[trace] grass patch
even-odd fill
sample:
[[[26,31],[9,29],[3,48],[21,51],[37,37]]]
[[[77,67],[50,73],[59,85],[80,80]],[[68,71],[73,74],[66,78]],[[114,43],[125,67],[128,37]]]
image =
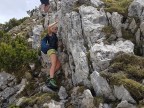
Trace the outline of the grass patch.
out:
[[[93,102],[96,107],[100,107],[99,106],[100,103],[104,103],[103,97],[94,97],[94,101]]]
[[[123,15],[126,16],[127,16],[128,12],[128,7],[133,0],[102,0],[105,4],[105,10],[111,13],[114,12],[118,12],[118,13]]]
[[[125,54],[121,54],[119,55],[112,61],[110,66],[108,70],[108,72],[101,72],[101,75],[107,79],[111,86],[116,85],[124,85],[124,86],[130,93],[135,100],[138,101],[144,98],[144,85],[141,84],[141,82],[144,78],[144,58],[138,56]]]
[[[43,38],[47,35],[48,31],[47,29],[45,30],[41,33],[41,38]]]
[[[72,10],[78,13],[79,13],[79,7],[84,4],[80,1],[76,1],[73,6]]]
[[[49,101],[52,99],[58,100],[56,99],[58,99],[58,95],[55,93],[42,93],[44,94],[40,93],[39,93],[35,94],[35,95],[28,98],[25,98],[23,102],[22,106],[26,106],[24,105],[28,106],[26,105],[33,106],[34,104],[38,104],[40,106],[45,103],[51,102]]]
[[[117,72],[122,71],[126,74],[127,74],[128,78],[131,78],[137,81],[139,81],[143,79],[144,79],[144,58],[142,57],[136,56],[134,55],[122,54],[118,56],[111,62],[110,71],[117,73]]]
[[[122,37],[127,40],[129,40],[133,42],[135,42],[135,37],[130,31],[123,29],[122,30]]]
[[[113,29],[112,25],[108,25],[108,26],[103,27],[102,32],[104,32],[106,38],[105,39],[104,43],[107,44],[111,44],[112,42],[112,41],[116,40],[115,32],[116,34],[114,27]]]
[[[111,26],[113,25],[108,25],[110,26],[105,26],[102,30],[102,32],[104,32],[106,36],[106,38],[109,38],[110,35],[115,33],[115,29]]]

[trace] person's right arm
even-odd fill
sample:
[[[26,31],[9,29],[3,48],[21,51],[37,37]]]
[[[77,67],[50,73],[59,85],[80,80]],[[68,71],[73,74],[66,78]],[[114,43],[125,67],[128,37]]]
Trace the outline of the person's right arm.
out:
[[[48,30],[50,30],[56,25],[57,25],[58,22],[55,22],[53,23],[48,26]]]

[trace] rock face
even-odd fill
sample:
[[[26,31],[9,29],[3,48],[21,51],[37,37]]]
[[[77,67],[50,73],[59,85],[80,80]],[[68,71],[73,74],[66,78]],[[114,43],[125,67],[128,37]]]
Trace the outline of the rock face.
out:
[[[116,64],[113,64],[113,59],[115,59],[119,53],[123,53],[129,55],[134,55],[134,46],[141,48],[141,52],[144,52],[141,47],[143,46],[144,28],[144,9],[143,11],[144,4],[143,0],[134,0],[130,5],[128,11],[128,19],[124,16],[117,12],[107,12],[104,10],[105,6],[105,2],[101,0],[54,0],[56,1],[50,0],[51,7],[50,9],[51,13],[42,19],[40,11],[36,9],[29,13],[32,18],[33,23],[29,23],[31,26],[26,29],[32,30],[28,32],[29,37],[28,41],[31,43],[31,47],[36,50],[39,50],[40,46],[41,36],[44,33],[48,23],[52,23],[57,15],[58,17],[58,37],[63,44],[62,50],[58,47],[58,56],[61,62],[62,66],[60,71],[56,73],[56,78],[58,78],[58,82],[62,85],[58,93],[56,93],[50,89],[46,87],[43,83],[38,83],[36,88],[38,93],[32,93],[33,97],[26,98],[26,97],[18,99],[16,105],[21,107],[25,103],[27,108],[32,107],[36,108],[38,107],[61,108],[67,107],[71,108],[109,108],[113,107],[113,103],[106,103],[105,100],[115,101],[119,100],[123,102],[117,104],[117,108],[136,108],[133,104],[137,104],[137,102],[142,100],[144,91],[144,86],[141,84],[143,76],[143,68],[144,62],[135,59],[131,56],[124,61],[118,58]],[[26,84],[26,80],[22,80],[21,84],[17,85],[16,82],[15,77],[4,72],[0,73],[0,104],[5,99],[9,99],[10,103],[15,102],[17,94],[24,90]],[[40,57],[45,75],[47,74],[51,65],[49,59],[47,55],[41,52],[41,57]],[[133,93],[134,90],[138,90],[136,85],[137,83],[141,93],[138,92],[139,97],[137,98]],[[108,27],[108,34],[110,31],[110,38],[104,31],[104,27]],[[130,61],[134,61],[135,64],[140,64],[132,67]],[[19,26],[12,30],[16,31],[22,27]],[[108,38],[112,39],[112,42],[108,43],[107,40]],[[102,76],[103,71],[109,75],[105,76]],[[133,42],[128,38],[131,38],[135,40],[134,44]],[[31,64],[31,71],[35,69]],[[138,20],[134,19],[138,15]],[[42,78],[39,75],[38,80]],[[59,100],[57,96],[54,95],[59,95]],[[131,33],[133,37],[128,34]],[[138,81],[135,77],[140,79]],[[103,98],[97,100],[96,98]],[[31,77],[26,79],[32,79]]]
[[[138,16],[141,20],[142,22],[143,18],[143,13],[144,1],[142,0],[134,0],[130,5],[128,11],[129,11],[128,15],[131,16]]]
[[[33,40],[32,44],[32,48],[36,49],[40,47],[40,41],[41,43],[40,39],[41,40],[40,36],[42,31],[43,31],[43,26],[41,25],[36,25],[38,26],[34,26],[33,30],[33,34],[32,38]]]
[[[3,107],[8,107],[8,103],[11,104],[14,102],[15,102],[17,94],[18,94],[24,85],[24,81],[22,81],[22,83],[18,85],[16,84],[16,80],[15,76],[12,75],[5,72],[1,72],[0,75],[0,106]]]
[[[122,26],[121,21],[122,23],[122,16],[116,12],[113,12],[111,17],[112,25],[115,29],[116,31],[116,36],[120,38],[122,37],[121,26]]]
[[[105,79],[99,75],[99,73],[95,71],[95,73],[94,71],[91,75],[91,82],[95,91],[97,96],[104,96],[106,98],[113,100],[115,100],[115,98],[112,93],[112,91],[107,81],[105,80],[107,79]]]
[[[123,85],[119,87],[118,86],[114,86],[114,93],[116,97],[120,100],[124,101],[125,100],[131,103],[136,103],[134,99],[132,98],[130,94],[123,86]]]
[[[91,48],[90,53],[92,63],[95,70],[100,71],[101,71],[105,69],[109,66],[110,60],[112,60],[118,52],[122,52],[120,51],[127,53],[133,53],[134,46],[132,42],[130,41],[118,41],[117,43],[110,45],[104,45],[104,43],[96,44]]]

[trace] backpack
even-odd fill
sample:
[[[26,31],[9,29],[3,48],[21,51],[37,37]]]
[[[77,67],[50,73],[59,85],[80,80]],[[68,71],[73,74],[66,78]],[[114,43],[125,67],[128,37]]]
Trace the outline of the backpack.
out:
[[[45,54],[47,54],[48,49],[49,50],[48,38],[47,34],[41,41],[41,51]]]

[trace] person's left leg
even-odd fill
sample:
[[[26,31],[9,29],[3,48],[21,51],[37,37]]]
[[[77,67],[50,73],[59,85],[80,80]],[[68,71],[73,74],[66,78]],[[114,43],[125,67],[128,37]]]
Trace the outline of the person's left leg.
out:
[[[55,72],[56,72],[60,69],[61,65],[61,64],[57,56],[56,65]]]
[[[56,54],[54,54],[54,53],[50,55],[51,64],[50,71],[50,78],[54,78],[54,75],[56,68],[57,57]]]
[[[52,88],[50,89],[57,90],[58,88],[58,87],[55,80],[54,79],[55,70],[56,66],[57,57],[55,53],[51,53],[53,54],[50,54],[51,65],[50,70],[50,78],[47,79],[46,83],[47,87]]]

